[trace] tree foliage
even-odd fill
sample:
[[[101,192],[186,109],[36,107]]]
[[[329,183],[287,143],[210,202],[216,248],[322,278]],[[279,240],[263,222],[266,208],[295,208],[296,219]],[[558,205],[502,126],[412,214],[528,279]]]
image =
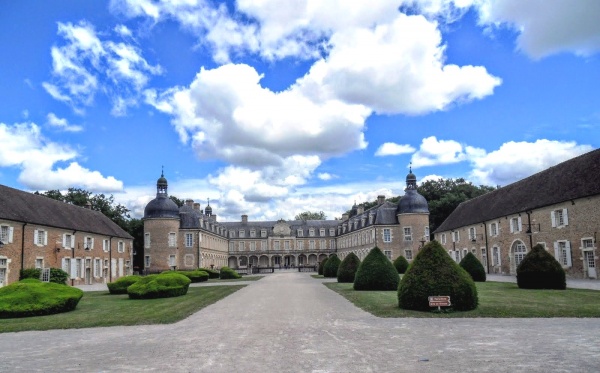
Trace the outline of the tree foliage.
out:
[[[530,252],[525,256],[517,268],[517,283],[519,288],[532,289],[547,289],[566,290],[566,280],[565,271],[557,260],[550,254],[546,251],[542,245],[539,244],[534,246]]]
[[[350,252],[344,259],[341,263],[338,269],[337,276],[337,281],[340,283],[354,283],[355,275],[361,262],[357,255],[352,252]]]
[[[176,197],[177,196],[170,195],[169,198],[170,199],[179,207],[182,207],[184,205],[184,201]]]
[[[294,218],[296,220],[305,220],[303,221],[312,220],[326,220],[327,217],[323,211],[316,212],[310,211],[306,211],[296,215]]]
[[[365,258],[360,265],[356,273],[353,288],[356,290],[395,290],[398,288],[399,280],[399,276],[398,272],[392,263],[378,247],[374,247]]]
[[[479,282],[486,282],[486,274],[485,270],[483,266],[476,256],[470,252],[460,261],[459,265],[464,269],[470,274],[474,281]]]
[[[409,267],[409,263],[408,262],[404,256],[400,256],[394,260],[393,264],[394,266],[397,270],[399,274],[404,274],[408,268]]]
[[[341,263],[341,260],[338,258],[336,254],[332,254],[327,260],[324,266],[323,272],[323,276],[327,278],[333,278],[337,277],[338,270]]]

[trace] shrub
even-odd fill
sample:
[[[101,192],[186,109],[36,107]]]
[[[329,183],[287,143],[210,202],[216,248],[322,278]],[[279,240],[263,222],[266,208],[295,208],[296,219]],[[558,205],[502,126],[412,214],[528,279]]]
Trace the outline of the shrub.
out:
[[[185,276],[177,273],[160,273],[162,274],[143,277],[138,281],[128,287],[127,290],[130,299],[147,299],[173,297],[185,295],[187,293],[191,280]]]
[[[332,254],[327,260],[324,266],[323,271],[323,276],[327,278],[333,278],[337,277],[337,274],[339,266],[341,262],[339,258],[336,254]]]
[[[485,270],[483,266],[476,256],[469,252],[461,261],[459,265],[468,272],[474,281],[479,282],[486,282],[486,274]]]
[[[360,265],[356,273],[354,281],[354,290],[397,290],[399,282],[399,276],[397,271],[391,262],[378,247],[374,247],[365,258]]]
[[[404,274],[408,268],[409,264],[405,257],[403,256],[399,256],[394,260],[393,264],[399,274]]]
[[[0,289],[0,318],[11,318],[36,316],[53,314],[65,312],[75,309],[79,301],[83,295],[83,290],[54,283],[45,283],[33,278],[29,278],[9,285]]]
[[[213,269],[205,268],[199,268],[200,271],[204,271],[204,272],[208,273],[210,279],[219,278],[219,271]]]
[[[355,278],[356,273],[360,264],[360,259],[352,252],[346,256],[339,266],[337,273],[337,281],[340,283],[353,283]]]
[[[122,277],[115,281],[107,284],[110,294],[127,294],[127,288],[133,284],[139,281],[142,277],[138,275],[131,275],[129,276]]]
[[[453,260],[437,241],[431,241],[421,249],[404,275],[398,289],[399,308],[422,311],[430,311],[428,296],[450,296],[452,308],[456,310],[463,311],[475,309],[478,304],[477,290],[471,276]]]
[[[328,259],[327,258],[325,259],[319,263],[318,271],[318,275],[324,275],[324,267]]]
[[[226,266],[225,266],[220,269],[220,279],[237,279],[241,278],[241,275],[240,275],[234,270]]]
[[[162,273],[177,273],[183,275],[187,277],[191,280],[192,283],[197,283],[206,281],[209,279],[209,275],[207,272],[199,270],[195,270],[197,271],[166,271]]]
[[[543,246],[538,244],[525,256],[517,268],[517,283],[519,288],[530,289],[553,289],[562,290],[566,289],[566,278],[565,273],[562,267],[554,257],[545,250]]]
[[[66,284],[68,277],[67,273],[61,269],[57,268],[50,268],[50,277],[49,281],[53,283],[62,284]],[[38,268],[29,268],[27,269],[21,269],[19,278],[20,280],[28,278],[40,279],[42,270]]]

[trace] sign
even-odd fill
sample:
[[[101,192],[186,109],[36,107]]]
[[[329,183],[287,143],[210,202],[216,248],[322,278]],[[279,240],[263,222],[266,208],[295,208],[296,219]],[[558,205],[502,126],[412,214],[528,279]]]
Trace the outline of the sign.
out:
[[[451,306],[450,296],[429,296],[428,298],[430,307],[446,307]]]

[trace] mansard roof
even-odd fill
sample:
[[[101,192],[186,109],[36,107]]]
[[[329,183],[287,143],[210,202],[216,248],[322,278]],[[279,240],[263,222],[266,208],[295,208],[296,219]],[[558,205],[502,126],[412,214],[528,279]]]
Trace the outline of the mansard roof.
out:
[[[129,239],[134,238],[101,212],[55,200],[47,197],[22,191],[2,185],[0,185],[0,219],[69,230]]]
[[[446,231],[522,212],[536,209],[568,201],[600,194],[600,148],[552,167],[509,185],[470,200],[461,203],[436,230],[436,232]]]

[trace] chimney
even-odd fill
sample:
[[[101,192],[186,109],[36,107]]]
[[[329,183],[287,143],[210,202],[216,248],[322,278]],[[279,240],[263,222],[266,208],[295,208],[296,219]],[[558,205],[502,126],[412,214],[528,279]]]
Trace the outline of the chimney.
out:
[[[349,219],[349,215],[348,213],[344,213],[342,216],[342,221],[347,221]]]
[[[246,215],[241,215],[241,219],[242,223],[247,223],[248,221],[248,216]]]
[[[193,205],[193,209],[199,211],[200,211],[200,203],[194,203]]]
[[[187,199],[185,202],[186,206],[193,207],[194,201],[191,199]]]
[[[359,205],[358,207],[357,205],[357,215],[360,214],[362,214],[364,211],[364,207],[363,205]]]
[[[385,201],[385,196],[383,195],[378,195],[377,199],[377,203],[378,205],[382,205]]]
[[[88,200],[85,205],[84,208],[91,210],[92,209],[92,205],[90,201]]]

